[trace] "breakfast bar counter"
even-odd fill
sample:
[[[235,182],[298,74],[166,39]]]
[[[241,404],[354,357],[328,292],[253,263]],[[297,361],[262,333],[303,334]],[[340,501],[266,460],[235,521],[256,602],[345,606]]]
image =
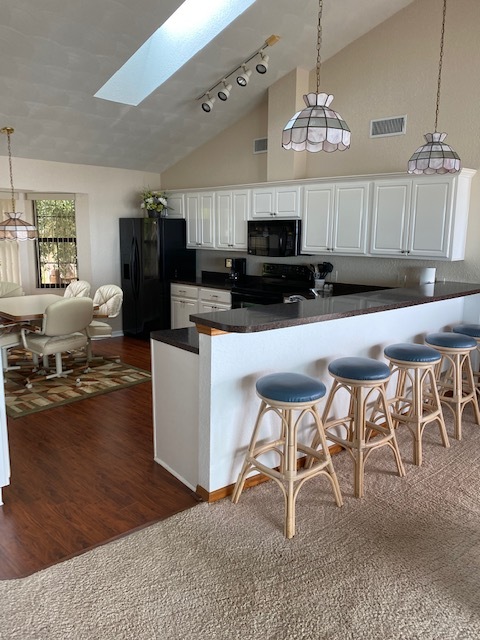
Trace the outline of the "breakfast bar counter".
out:
[[[394,342],[422,342],[426,333],[450,329],[454,323],[480,323],[480,284],[446,282],[409,288],[390,289],[333,298],[321,298],[288,304],[261,306],[190,316],[199,328],[158,331],[151,333],[155,460],[205,499],[211,501],[228,495],[231,491],[245,454],[259,402],[255,392],[255,382],[261,376],[271,372],[292,371],[317,377],[330,387],[328,363],[337,357],[355,355],[383,359],[383,348]]]

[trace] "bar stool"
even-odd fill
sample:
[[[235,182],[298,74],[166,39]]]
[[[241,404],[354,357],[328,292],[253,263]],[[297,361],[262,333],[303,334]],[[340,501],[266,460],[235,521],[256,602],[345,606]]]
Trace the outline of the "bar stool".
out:
[[[413,453],[414,463],[419,466],[422,464],[422,437],[425,426],[432,422],[437,422],[440,430],[443,446],[450,447],[440,400],[437,389],[435,365],[440,364],[441,356],[438,351],[425,345],[406,343],[399,343],[387,346],[384,350],[384,354],[389,363],[392,376],[397,372],[397,378],[395,396],[389,400],[393,422],[395,428],[400,424],[406,424],[413,436]]]
[[[472,402],[476,423],[480,425],[480,414],[470,357],[470,352],[476,348],[477,344],[475,339],[467,335],[451,332],[428,333],[425,339],[425,343],[434,348],[441,354],[441,362],[436,367],[436,375],[440,401],[450,408],[454,417],[454,437],[461,441],[462,433],[462,414],[466,405]]]
[[[256,392],[261,402],[253,433],[244,462],[236,483],[232,497],[233,503],[237,503],[243,489],[247,475],[252,469],[256,469],[266,476],[272,479],[281,487],[285,501],[285,537],[292,538],[295,534],[295,503],[299,490],[306,480],[322,474],[327,476],[332,485],[335,499],[338,506],[342,506],[343,501],[327,444],[323,427],[316,405],[326,392],[326,386],[317,379],[299,373],[274,373],[258,379],[256,383]],[[316,450],[297,441],[297,432],[302,420],[308,415],[312,416],[317,439],[322,446],[321,450]],[[263,418],[269,411],[280,417],[280,433],[277,439],[267,442],[257,443]],[[278,468],[273,468],[258,459],[272,450],[279,456],[280,463]],[[297,452],[303,453],[314,462],[310,466],[298,469]],[[295,419],[294,414],[297,410],[299,414]]]
[[[480,354],[480,325],[476,324],[461,324],[453,327],[452,330],[453,332],[463,334],[470,336],[476,340],[478,353]],[[477,369],[473,370],[474,379],[476,379],[476,385],[477,393],[480,394],[480,371]]]
[[[385,387],[391,376],[389,367],[383,362],[363,357],[343,357],[329,363],[328,370],[334,379],[333,384],[327,399],[323,416],[324,427],[328,438],[348,450],[354,461],[354,495],[359,498],[364,496],[364,468],[366,460],[371,451],[386,445],[392,449],[399,475],[404,477],[405,473],[387,401]],[[337,418],[328,418],[335,396],[344,389],[350,396],[348,415]],[[374,420],[367,416],[369,409],[368,405],[373,405],[375,416]],[[343,428],[345,437],[338,435],[339,427]],[[314,438],[313,447],[317,444],[318,439]],[[378,424],[376,420],[381,420],[384,424]]]

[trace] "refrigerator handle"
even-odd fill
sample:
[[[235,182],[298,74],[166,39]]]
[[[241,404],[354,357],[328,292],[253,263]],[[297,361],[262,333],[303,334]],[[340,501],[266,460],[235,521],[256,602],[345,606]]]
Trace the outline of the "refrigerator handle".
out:
[[[138,243],[136,238],[132,238],[131,253],[131,265],[132,287],[134,298],[138,299],[139,295],[140,283],[139,260],[139,252]]]

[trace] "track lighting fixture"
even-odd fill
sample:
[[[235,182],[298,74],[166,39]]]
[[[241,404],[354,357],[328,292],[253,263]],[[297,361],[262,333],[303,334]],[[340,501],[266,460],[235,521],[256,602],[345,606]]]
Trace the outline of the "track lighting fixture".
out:
[[[207,100],[202,103],[202,109],[208,113],[212,111],[213,105],[215,101],[215,97],[213,95],[211,98],[210,93],[207,92],[206,96]]]
[[[240,87],[245,87],[248,83],[253,71],[246,66],[255,58],[259,59],[255,67],[256,71],[262,75],[266,73],[268,69],[269,57],[265,52],[266,48],[272,46],[280,40],[280,36],[273,35],[266,39],[262,46],[254,52],[240,64],[226,74],[216,82],[196,99],[201,101],[202,110],[208,113],[212,111],[213,105],[215,98],[212,93],[215,89],[219,99],[223,102],[228,100],[233,86],[227,80],[239,72],[236,76],[236,82]]]
[[[226,81],[223,81],[223,87],[219,90],[217,94],[219,99],[223,101],[225,101],[229,98],[231,90],[232,90],[232,85],[227,83]]]
[[[268,68],[269,56],[266,54],[261,53],[260,55],[261,59],[256,65],[256,71],[260,74],[264,74],[267,72]]]
[[[249,68],[248,70],[243,64],[242,69],[243,69],[243,73],[238,76],[237,75],[236,81],[239,86],[243,87],[247,85],[249,81],[252,72]]]

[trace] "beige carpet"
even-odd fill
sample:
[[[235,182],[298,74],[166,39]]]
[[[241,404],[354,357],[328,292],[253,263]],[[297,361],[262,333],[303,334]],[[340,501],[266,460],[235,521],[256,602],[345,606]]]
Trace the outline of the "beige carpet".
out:
[[[343,508],[336,508],[325,478],[307,482],[299,493],[297,535],[289,542],[282,535],[283,513],[279,488],[270,482],[245,491],[237,506],[227,499],[210,505],[204,503],[160,523],[26,578],[0,583],[0,639],[5,640],[325,640],[478,640],[480,636],[480,427],[474,426],[468,413],[462,442],[452,440],[451,450],[442,448],[437,428],[430,427],[425,435],[425,463],[420,469],[412,465],[410,441],[403,430],[399,438],[408,476],[402,480],[395,475],[391,453],[380,450],[369,459],[365,499],[352,498],[352,467],[345,452],[334,458],[345,500]]]

